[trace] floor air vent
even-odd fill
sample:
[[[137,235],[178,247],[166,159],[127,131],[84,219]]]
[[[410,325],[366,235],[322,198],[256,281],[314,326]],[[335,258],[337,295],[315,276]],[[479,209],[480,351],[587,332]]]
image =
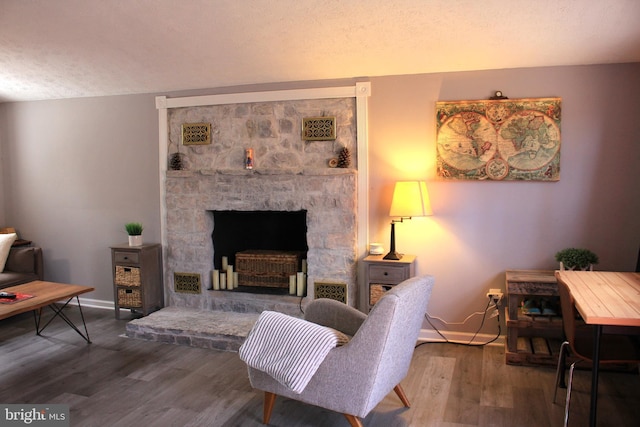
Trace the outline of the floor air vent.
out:
[[[347,285],[343,283],[314,282],[314,299],[323,298],[327,298],[335,300],[347,304]]]
[[[201,285],[200,274],[194,273],[180,273],[176,272],[174,275],[174,288],[175,292],[184,293],[201,294]]]

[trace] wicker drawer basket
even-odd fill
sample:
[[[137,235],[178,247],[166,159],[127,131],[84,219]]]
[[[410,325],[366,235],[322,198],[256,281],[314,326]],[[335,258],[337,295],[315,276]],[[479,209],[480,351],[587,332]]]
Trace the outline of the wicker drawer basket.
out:
[[[374,305],[386,292],[390,290],[393,286],[389,285],[377,284],[370,284],[370,299],[369,304]]]
[[[140,268],[135,267],[119,266],[115,266],[115,284],[118,286],[141,286],[140,272]]]
[[[130,288],[118,288],[118,305],[121,307],[133,308],[137,308],[142,307],[142,302],[141,293],[140,289]]]
[[[289,276],[297,273],[300,269],[302,256],[300,252],[289,252],[262,250],[249,250],[236,253],[235,259],[239,285],[244,286],[255,286],[285,288],[289,288]]]

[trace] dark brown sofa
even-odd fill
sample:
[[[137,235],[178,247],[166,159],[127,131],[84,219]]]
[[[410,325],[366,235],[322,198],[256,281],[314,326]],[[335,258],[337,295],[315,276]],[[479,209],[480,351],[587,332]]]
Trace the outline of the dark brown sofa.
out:
[[[15,247],[11,248],[5,266],[4,271],[0,273],[0,289],[37,280],[43,280],[44,272],[42,249],[38,247]]]

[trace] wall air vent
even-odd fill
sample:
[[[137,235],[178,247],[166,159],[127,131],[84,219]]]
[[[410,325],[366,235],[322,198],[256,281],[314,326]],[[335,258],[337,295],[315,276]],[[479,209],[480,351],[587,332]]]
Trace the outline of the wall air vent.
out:
[[[307,118],[303,118],[302,135],[303,140],[311,141],[334,140],[336,139],[336,117],[311,117]]]
[[[207,145],[211,143],[211,123],[188,123],[182,125],[182,141],[183,145]]]

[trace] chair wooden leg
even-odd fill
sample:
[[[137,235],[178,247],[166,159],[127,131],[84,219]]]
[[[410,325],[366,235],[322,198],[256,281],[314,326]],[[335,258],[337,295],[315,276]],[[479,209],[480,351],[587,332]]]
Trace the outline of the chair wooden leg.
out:
[[[410,403],[405,393],[400,384],[398,384],[394,389],[394,391],[400,399],[404,406],[408,408],[410,407]]]
[[[275,401],[277,395],[273,393],[269,392],[265,392],[264,395],[263,421],[265,425],[269,424],[269,423]]]
[[[353,415],[347,414],[342,414],[345,416],[349,423],[351,427],[363,427],[363,425],[360,419],[357,417]]]

